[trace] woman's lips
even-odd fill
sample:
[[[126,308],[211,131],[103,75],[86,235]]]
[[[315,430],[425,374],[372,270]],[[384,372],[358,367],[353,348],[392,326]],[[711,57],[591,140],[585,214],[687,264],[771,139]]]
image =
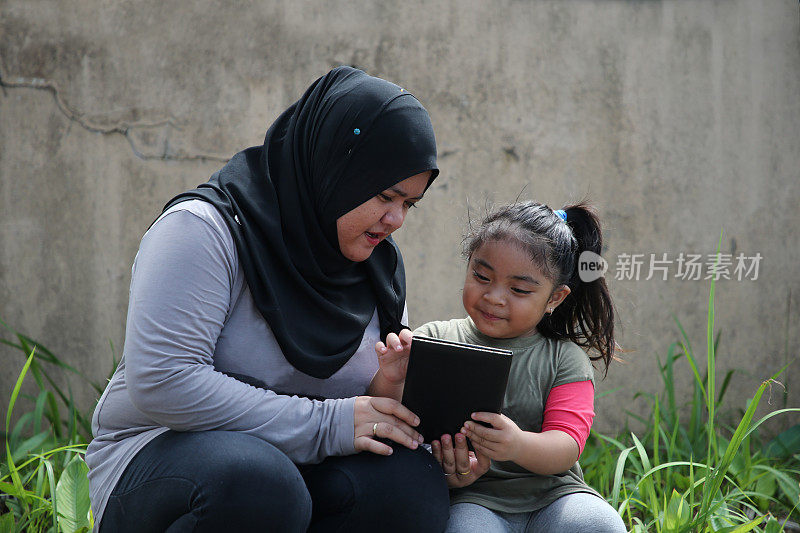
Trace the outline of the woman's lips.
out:
[[[375,246],[384,239],[387,234],[385,233],[379,233],[365,232],[365,235],[370,245]]]

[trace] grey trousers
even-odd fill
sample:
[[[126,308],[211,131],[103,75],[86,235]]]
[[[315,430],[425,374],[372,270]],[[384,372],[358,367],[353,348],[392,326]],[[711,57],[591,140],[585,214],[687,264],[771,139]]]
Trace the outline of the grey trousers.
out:
[[[575,493],[561,497],[550,505],[537,511],[521,513],[508,513],[493,511],[479,505],[470,503],[461,503],[450,506],[450,518],[445,532],[449,533],[521,533],[544,532],[573,533],[585,532],[598,533],[624,533],[626,529],[623,521],[618,513],[605,501],[589,493]]]

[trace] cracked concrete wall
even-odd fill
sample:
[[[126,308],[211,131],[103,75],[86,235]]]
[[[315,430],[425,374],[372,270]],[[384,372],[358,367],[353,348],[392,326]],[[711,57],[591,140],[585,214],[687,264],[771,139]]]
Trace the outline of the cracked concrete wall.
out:
[[[104,379],[111,365],[111,342],[121,354],[130,268],[140,237],[168,197],[206,180],[233,152],[260,142],[269,123],[315,78],[337,64],[351,64],[401,84],[419,96],[432,115],[440,148],[441,178],[397,236],[406,257],[412,323],[461,315],[460,290],[464,269],[458,250],[469,207],[474,218],[486,204],[530,197],[555,206],[589,195],[605,221],[610,284],[618,306],[626,364],[614,366],[599,391],[625,387],[599,400],[597,421],[602,429],[621,426],[625,410],[645,407],[630,400],[634,390],[659,391],[656,360],[678,336],[672,315],[682,321],[702,360],[709,281],[614,280],[615,258],[624,253],[714,253],[722,229],[722,252],[763,255],[757,281],[721,281],[717,286],[717,326],[723,330],[718,373],[739,368],[730,393],[743,402],[763,380],[796,355],[800,257],[795,232],[800,194],[800,53],[798,5],[794,0],[707,2],[545,1],[353,2],[254,2],[238,9],[209,0],[183,5],[161,1],[124,2],[1,0],[0,15],[0,319],[35,338],[97,381]],[[18,353],[0,345],[0,406],[2,410],[23,358]],[[798,405],[798,362],[782,378],[789,388],[788,403]],[[96,395],[72,379],[80,403],[90,406]],[[680,390],[689,391],[686,368]]]

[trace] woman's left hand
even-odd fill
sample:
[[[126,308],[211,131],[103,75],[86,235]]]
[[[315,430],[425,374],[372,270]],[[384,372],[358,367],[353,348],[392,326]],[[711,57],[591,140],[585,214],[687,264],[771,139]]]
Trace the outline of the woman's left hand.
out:
[[[480,412],[471,414],[473,421],[467,421],[461,430],[470,440],[475,451],[485,455],[496,461],[517,461],[523,446],[524,433],[511,419],[504,415],[490,412]],[[474,421],[486,422],[493,427],[486,427]]]

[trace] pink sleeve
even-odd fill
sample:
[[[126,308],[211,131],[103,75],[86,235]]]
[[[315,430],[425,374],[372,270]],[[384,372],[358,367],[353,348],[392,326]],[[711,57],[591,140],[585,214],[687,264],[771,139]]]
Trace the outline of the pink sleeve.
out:
[[[559,430],[565,432],[577,442],[580,455],[588,438],[595,413],[593,409],[594,387],[592,381],[579,381],[556,386],[551,390],[546,402],[542,427],[542,432],[550,430]]]

